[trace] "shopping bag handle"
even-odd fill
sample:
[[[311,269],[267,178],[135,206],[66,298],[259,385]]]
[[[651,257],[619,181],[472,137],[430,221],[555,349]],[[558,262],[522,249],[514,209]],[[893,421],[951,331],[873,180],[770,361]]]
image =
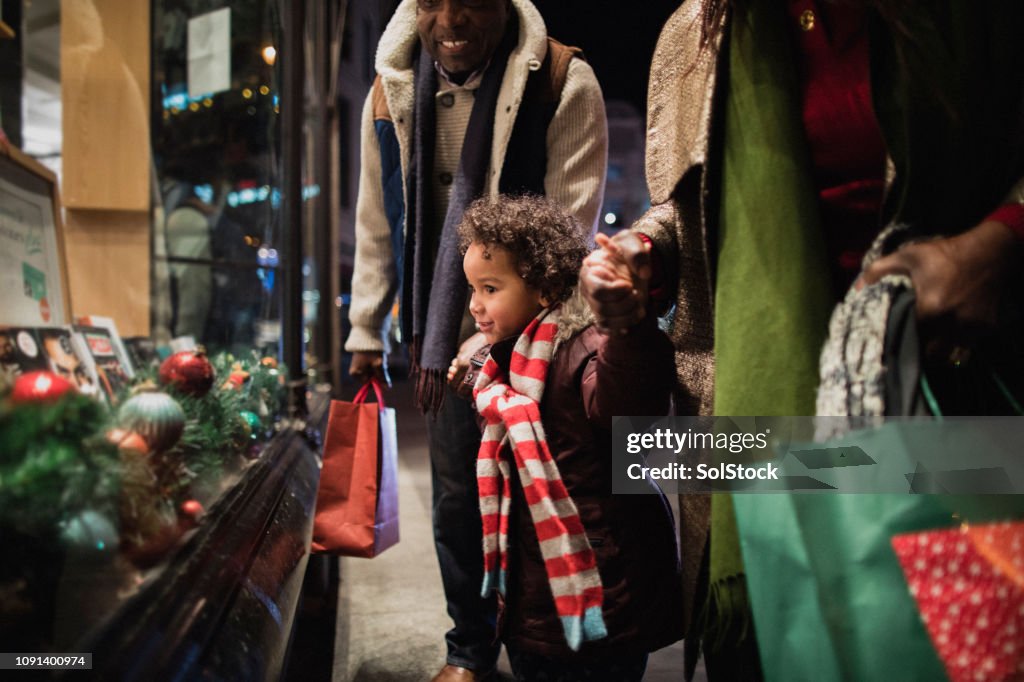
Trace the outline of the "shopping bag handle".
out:
[[[383,393],[379,381],[374,377],[370,377],[363,385],[355,395],[352,402],[356,404],[364,403],[369,395],[369,390],[371,385],[377,398],[377,402],[381,410],[385,409],[386,405],[383,397]]]
[[[1011,392],[997,372],[993,371],[990,372],[990,377],[997,388],[1010,407],[1015,412],[1017,416],[1024,416],[1024,407]],[[921,390],[927,406],[929,410],[936,419],[941,421],[944,415],[936,397],[927,379],[926,375],[922,373],[919,381]]]

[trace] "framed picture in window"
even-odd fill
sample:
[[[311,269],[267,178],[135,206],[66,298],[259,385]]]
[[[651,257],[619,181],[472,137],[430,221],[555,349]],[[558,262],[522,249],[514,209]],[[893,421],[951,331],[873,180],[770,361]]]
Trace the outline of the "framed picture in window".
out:
[[[65,325],[71,322],[67,269],[57,181],[53,173],[39,163],[15,148],[0,142],[0,293],[0,325],[42,326]]]

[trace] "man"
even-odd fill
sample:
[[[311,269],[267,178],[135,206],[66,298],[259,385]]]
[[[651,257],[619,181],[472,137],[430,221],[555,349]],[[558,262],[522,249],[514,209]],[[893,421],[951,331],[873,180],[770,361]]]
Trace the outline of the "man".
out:
[[[573,50],[548,39],[539,11],[527,0],[403,0],[380,40],[376,62],[378,77],[363,109],[362,165],[356,222],[356,252],[350,320],[353,328],[345,346],[353,355],[351,374],[384,378],[388,313],[401,284],[402,338],[411,342],[417,397],[428,416],[432,470],[435,542],[453,629],[447,633],[447,664],[434,680],[481,679],[490,675],[496,661],[495,604],[481,600],[482,552],[475,465],[480,436],[470,406],[446,386],[445,375],[451,360],[474,331],[467,309],[467,287],[459,258],[456,229],[464,209],[476,196],[528,192],[547,195],[573,214],[593,233],[603,196],[607,149],[607,128],[601,92],[591,68]]]

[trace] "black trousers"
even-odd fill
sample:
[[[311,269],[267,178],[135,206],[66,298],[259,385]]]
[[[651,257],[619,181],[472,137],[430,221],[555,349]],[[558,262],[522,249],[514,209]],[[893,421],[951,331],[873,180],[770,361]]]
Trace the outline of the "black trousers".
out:
[[[482,528],[476,479],[476,461],[481,435],[471,404],[447,388],[444,402],[436,417],[428,415],[429,451],[431,459],[434,539],[447,603],[447,610],[455,625],[446,634],[448,664],[486,672],[495,666],[501,648],[496,636],[496,602],[493,595],[485,599],[480,596],[483,578]]]

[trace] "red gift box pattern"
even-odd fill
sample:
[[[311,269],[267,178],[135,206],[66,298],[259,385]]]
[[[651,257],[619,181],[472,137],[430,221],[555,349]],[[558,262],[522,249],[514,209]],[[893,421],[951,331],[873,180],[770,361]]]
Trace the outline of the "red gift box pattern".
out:
[[[1024,521],[973,526],[965,524],[959,528],[904,534],[893,537],[891,541],[932,642],[952,682],[990,682],[1017,679],[1024,673]]]

